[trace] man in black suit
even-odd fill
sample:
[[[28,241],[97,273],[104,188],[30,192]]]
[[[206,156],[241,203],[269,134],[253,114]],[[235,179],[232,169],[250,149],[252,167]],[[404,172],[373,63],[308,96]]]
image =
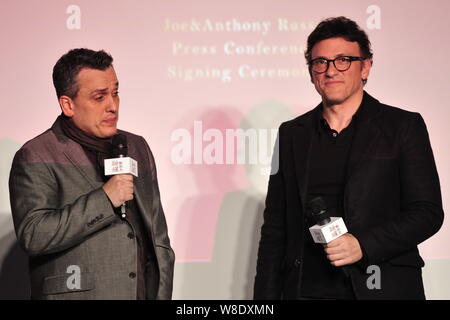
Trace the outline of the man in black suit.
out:
[[[306,57],[312,82],[322,98],[322,103],[302,116],[282,124],[279,129],[277,172],[270,177],[260,241],[254,290],[255,299],[425,299],[421,271],[424,263],[416,246],[436,233],[444,222],[439,180],[425,123],[419,114],[382,104],[363,90],[372,65],[372,52],[367,34],[353,21],[343,17],[323,20],[309,36]],[[324,198],[331,216],[343,217],[349,232],[325,245],[314,243],[308,229],[316,223],[311,219],[308,208],[309,201],[318,196]]]

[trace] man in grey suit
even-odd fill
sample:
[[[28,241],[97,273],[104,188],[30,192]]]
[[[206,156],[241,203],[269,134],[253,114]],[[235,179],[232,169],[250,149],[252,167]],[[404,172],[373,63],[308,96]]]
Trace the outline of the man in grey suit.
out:
[[[161,204],[154,159],[149,147],[143,137],[117,129],[119,110],[118,80],[112,64],[113,58],[105,52],[86,49],[74,49],[62,56],[53,68],[53,80],[62,114],[58,117],[51,128],[25,144],[15,155],[10,175],[10,199],[16,235],[20,244],[29,256],[32,299],[170,299],[172,294],[173,271],[175,256],[170,244],[165,217]],[[135,178],[129,174],[116,175],[109,178],[104,176],[103,159],[111,157],[112,137],[117,134],[124,136],[128,142],[128,155],[138,162],[139,177]],[[120,215],[120,207],[126,202],[126,215]]]

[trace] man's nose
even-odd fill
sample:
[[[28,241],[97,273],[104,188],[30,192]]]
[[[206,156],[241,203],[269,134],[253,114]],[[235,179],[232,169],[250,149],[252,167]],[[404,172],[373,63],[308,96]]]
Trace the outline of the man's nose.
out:
[[[107,107],[107,111],[110,112],[116,113],[118,111],[119,107],[119,99],[110,95],[108,101]]]
[[[330,77],[331,77],[339,73],[339,72],[336,68],[333,62],[331,61],[329,61],[328,67],[326,73],[327,76]]]

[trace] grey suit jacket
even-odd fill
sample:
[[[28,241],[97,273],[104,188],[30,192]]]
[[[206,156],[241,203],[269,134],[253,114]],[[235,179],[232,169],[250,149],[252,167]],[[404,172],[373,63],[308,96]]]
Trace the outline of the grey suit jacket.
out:
[[[130,224],[116,215],[113,206],[102,188],[104,182],[80,145],[64,135],[57,120],[50,129],[28,142],[16,153],[11,170],[9,183],[11,205],[15,230],[19,243],[29,255],[31,284],[31,298],[36,299],[136,299],[137,246],[135,237],[127,237],[133,231]],[[119,132],[127,136],[129,156],[138,161],[139,177],[134,179],[134,196],[156,254],[157,267],[147,280],[149,284],[156,278],[156,299],[171,299],[175,255],[170,245],[164,213],[161,205],[154,158],[144,138],[119,130]]]

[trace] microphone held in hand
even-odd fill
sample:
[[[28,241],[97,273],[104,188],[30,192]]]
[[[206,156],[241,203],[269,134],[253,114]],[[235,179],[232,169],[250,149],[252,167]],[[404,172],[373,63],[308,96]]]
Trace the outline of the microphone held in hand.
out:
[[[128,153],[127,142],[126,136],[125,136],[121,134],[117,134],[113,136],[112,141],[112,154],[113,158],[122,158],[126,157]],[[126,217],[126,202],[124,202],[121,206],[121,213],[123,218]]]
[[[342,235],[347,233],[347,229],[343,220],[341,217],[330,217],[325,202],[322,197],[316,197],[311,200],[308,205],[310,214],[314,219],[316,223],[315,225],[309,228],[311,234],[315,243],[328,243]]]
[[[311,214],[315,222],[319,225],[324,225],[330,222],[331,220],[329,216],[325,202],[322,197],[316,197],[311,200],[309,204],[309,207],[311,211]]]
[[[123,174],[131,174],[138,178],[138,170],[137,161],[127,156],[128,152],[127,139],[125,135],[117,134],[112,137],[112,144],[111,155],[113,157],[109,159],[105,159],[105,176]],[[122,218],[126,218],[126,203],[121,204],[121,212]]]
[[[345,223],[341,217],[330,217],[327,207],[323,198],[321,197],[316,197],[311,200],[308,204],[310,214],[313,218],[316,223],[315,225],[309,228],[310,232],[315,243],[320,243],[324,244],[328,243],[344,234],[348,232]],[[342,269],[345,275],[349,278],[349,272],[346,266],[343,266]]]
[[[121,134],[117,134],[112,137],[112,147],[111,154],[112,158],[120,158],[128,156],[127,138],[125,135]]]

